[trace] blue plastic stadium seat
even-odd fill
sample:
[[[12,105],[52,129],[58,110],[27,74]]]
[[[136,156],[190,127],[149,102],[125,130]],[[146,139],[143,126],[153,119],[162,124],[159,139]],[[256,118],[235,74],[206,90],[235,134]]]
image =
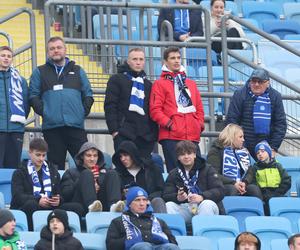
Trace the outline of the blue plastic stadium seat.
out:
[[[299,2],[297,3],[294,2],[294,3],[290,1],[289,3],[284,3],[283,6],[284,14],[287,20],[292,20],[296,21],[300,23],[300,4]]]
[[[222,238],[218,240],[218,250],[230,249],[234,249],[235,238]]]
[[[34,231],[40,231],[46,224],[47,226],[47,218],[49,214],[52,210],[37,210],[39,211],[35,211],[32,216],[33,224]],[[80,218],[79,217],[75,212],[71,211],[67,211],[68,218],[69,222],[69,225],[73,232],[81,232]]]
[[[211,240],[205,237],[197,236],[176,236],[176,240],[180,249],[183,250],[212,250],[213,248]]]
[[[104,235],[106,235],[108,228],[112,220],[117,217],[121,215],[121,213],[111,212],[90,212],[86,214],[86,222],[87,232],[90,233],[96,233]]]
[[[196,68],[198,68],[202,66],[206,66],[207,64],[206,53],[206,49],[198,48],[187,48],[186,51],[186,55],[187,65]],[[212,61],[212,65],[218,65],[217,56],[217,55],[213,50],[211,55]]]
[[[0,192],[0,209],[4,208],[5,206],[4,196],[2,192]]]
[[[16,220],[16,231],[20,232],[23,231],[28,231],[28,226],[27,217],[25,213],[26,212],[20,211],[22,210],[17,210],[11,209],[10,211],[12,212]]]
[[[19,231],[20,239],[24,241],[26,243],[27,249],[28,250],[34,250],[34,247],[36,244],[40,239],[40,232],[21,231]]]
[[[291,236],[292,232],[291,224],[289,220],[285,218],[281,217],[269,216],[254,216],[250,217],[247,217],[245,220],[246,230],[251,232],[255,234],[258,236],[262,243],[262,250],[271,250],[271,240],[278,239],[287,239]]]
[[[291,222],[293,232],[295,233],[298,232],[298,221],[300,218],[300,198],[296,197],[275,197],[270,199],[269,203],[270,211],[270,215],[273,216],[285,217],[286,218]]]
[[[151,153],[152,160],[160,169],[163,174],[164,172],[164,163],[162,157],[157,153]]]
[[[209,238],[213,243],[213,249],[216,250],[218,249],[218,244],[217,240],[221,238],[231,238],[231,237],[235,238],[239,233],[239,229],[238,222],[234,217],[222,215],[208,216],[195,215],[192,219],[192,223],[193,235],[199,236],[203,236]]]
[[[299,34],[300,34],[300,25],[297,21],[289,20],[265,20],[261,22],[262,27],[265,32],[279,36],[280,39],[284,39],[285,36],[289,34],[294,34],[292,35]]]
[[[185,222],[182,216],[178,214],[157,213],[156,213],[155,214],[156,217],[165,221],[174,236],[183,236],[187,235],[186,227]]]
[[[275,240],[271,240],[271,250],[289,250],[288,244],[287,243],[287,239],[273,239]]]
[[[0,168],[0,192],[2,192],[4,196],[5,205],[6,204],[10,204],[11,200],[11,181],[13,173],[16,170],[14,169],[4,168]]]
[[[74,233],[74,237],[78,239],[82,244],[84,249],[87,250],[106,250],[106,242],[105,244],[106,235],[95,234],[91,233]]]
[[[260,27],[258,21],[256,19],[250,18],[245,18],[242,20],[249,22],[249,23],[257,28],[258,28]],[[246,35],[250,33],[253,33],[252,30],[248,29],[247,27],[243,26],[243,29],[246,34]]]
[[[284,40],[296,40],[296,41],[300,40],[300,34],[288,34],[284,36]]]
[[[256,197],[246,196],[225,196],[222,202],[224,206],[226,214],[234,217],[238,220],[240,232],[245,231],[245,218],[251,216],[264,216],[264,212],[263,203],[260,199]]]

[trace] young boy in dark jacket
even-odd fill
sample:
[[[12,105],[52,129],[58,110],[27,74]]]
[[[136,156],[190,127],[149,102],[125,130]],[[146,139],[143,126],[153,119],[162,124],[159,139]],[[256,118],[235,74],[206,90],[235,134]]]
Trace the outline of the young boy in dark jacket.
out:
[[[83,250],[83,247],[80,241],[73,236],[73,232],[69,229],[68,217],[66,211],[61,209],[55,209],[48,215],[47,222],[47,226],[44,226],[41,232],[41,238],[35,246],[34,249],[37,250],[50,250],[48,249],[63,250],[71,249],[74,250]],[[54,237],[54,249],[52,244]]]

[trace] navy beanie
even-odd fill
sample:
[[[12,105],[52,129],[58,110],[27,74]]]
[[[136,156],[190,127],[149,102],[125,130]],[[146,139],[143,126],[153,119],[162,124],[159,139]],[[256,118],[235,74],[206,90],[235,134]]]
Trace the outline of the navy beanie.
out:
[[[0,209],[0,228],[6,224],[6,223],[10,221],[15,220],[15,218],[11,211],[10,211],[7,209]]]
[[[272,158],[272,150],[270,146],[267,141],[266,142],[265,140],[260,142],[256,145],[255,150],[255,154],[257,154],[258,150],[263,150],[267,152],[269,156],[270,161]]]

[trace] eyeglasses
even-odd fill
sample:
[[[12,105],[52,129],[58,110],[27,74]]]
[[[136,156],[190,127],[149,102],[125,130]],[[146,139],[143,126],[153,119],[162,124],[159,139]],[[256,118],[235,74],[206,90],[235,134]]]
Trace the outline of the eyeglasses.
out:
[[[261,85],[262,84],[266,83],[267,81],[268,80],[263,80],[256,78],[252,79],[251,79],[250,83],[252,84],[256,84],[257,83]]]

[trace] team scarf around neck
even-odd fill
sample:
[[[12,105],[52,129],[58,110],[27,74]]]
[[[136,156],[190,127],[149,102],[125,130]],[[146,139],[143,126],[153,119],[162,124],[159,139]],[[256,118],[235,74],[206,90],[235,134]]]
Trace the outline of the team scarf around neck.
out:
[[[179,168],[178,167],[178,172],[180,176],[184,183],[184,185],[187,189],[189,194],[190,193],[197,194],[201,194],[202,192],[198,185],[197,186],[197,182],[199,174],[199,170],[196,170],[195,175],[194,173],[193,177],[189,177],[189,179],[184,175],[183,171]]]
[[[250,165],[250,159],[248,150],[246,148],[235,150],[234,150],[230,147],[226,147],[224,148],[223,159],[223,176],[225,176],[233,180],[237,181],[242,179],[246,173]]]
[[[42,167],[41,166],[42,172],[42,178],[44,190],[45,194],[41,194],[41,190],[42,190],[41,184],[39,180],[38,174],[31,160],[29,160],[27,166],[28,172],[31,177],[33,186],[33,194],[35,197],[39,197],[43,196],[50,197],[51,195],[52,188],[51,187],[51,182],[49,169],[48,164],[44,160]]]
[[[183,66],[181,66],[180,71],[175,73],[176,72],[172,72],[165,66],[167,65],[163,65],[162,70],[165,74],[165,78],[170,80],[173,81],[174,85],[174,90],[175,98],[177,106],[177,109],[179,113],[191,113],[196,112],[196,109],[192,102],[191,98],[191,94],[188,88],[185,83],[186,77],[185,70]]]
[[[12,250],[27,250],[27,248],[25,242],[22,240],[20,240],[20,237],[18,232],[16,230],[11,237],[5,240],[0,237],[0,249],[1,249],[6,246],[7,248],[8,246],[12,248]]]
[[[122,221],[126,232],[125,249],[126,250],[130,249],[131,247],[137,243],[142,242],[143,242],[142,235],[140,229],[133,224],[130,220],[130,216],[125,214],[122,214]],[[160,224],[156,217],[153,215],[151,215],[152,225],[151,234],[152,232],[152,240],[155,242],[160,242],[160,244],[170,243],[169,242],[167,235],[163,232]]]
[[[190,26],[189,10],[187,9],[175,9],[174,12],[175,17],[174,20],[174,30],[182,35],[182,34],[186,34],[189,32]]]
[[[144,100],[145,96],[144,89],[144,79],[145,75],[143,74],[137,77],[135,77],[131,76],[128,72],[123,73],[132,81],[132,86],[130,99],[129,110],[137,113],[141,115],[145,115],[144,106]]]
[[[255,97],[255,101],[253,109],[253,121],[255,135],[256,134],[270,135],[271,113],[271,102],[269,97],[269,93],[267,92],[259,96],[255,96],[250,89],[250,94],[254,99]]]
[[[25,113],[23,98],[22,79],[19,73],[14,67],[10,67],[11,78],[9,88],[9,101],[11,113],[10,121],[13,122],[17,122],[23,124],[25,124],[26,120]]]

